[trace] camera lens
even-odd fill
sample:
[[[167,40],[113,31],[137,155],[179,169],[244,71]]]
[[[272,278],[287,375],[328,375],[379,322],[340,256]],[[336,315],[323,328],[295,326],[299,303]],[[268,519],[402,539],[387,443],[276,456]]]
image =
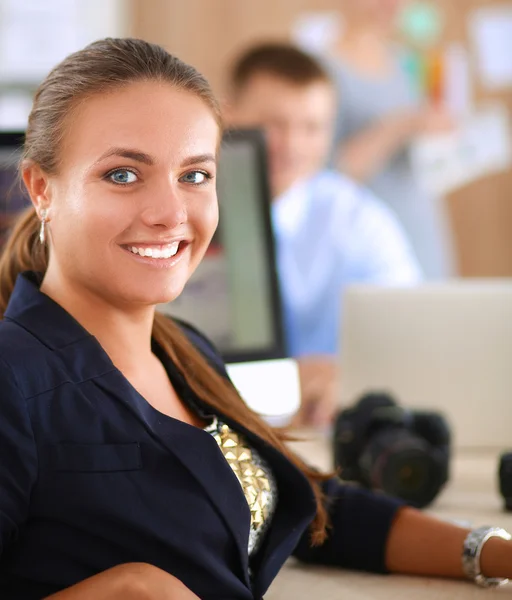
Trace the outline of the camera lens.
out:
[[[512,452],[507,452],[500,457],[499,468],[498,472],[500,493],[503,497],[504,501],[505,510],[512,511]]]
[[[392,432],[386,431],[374,437],[367,447],[362,457],[361,464],[366,472],[366,478],[370,487],[381,490],[390,495],[403,499],[410,505],[421,508],[431,503],[446,480],[446,474],[443,463],[437,455],[436,451],[428,446],[423,440],[411,435],[407,430],[396,430]]]
[[[428,466],[422,463],[421,457],[409,458],[399,470],[396,475],[396,480],[399,487],[402,490],[406,493],[414,493],[415,491],[424,487],[428,478]]]

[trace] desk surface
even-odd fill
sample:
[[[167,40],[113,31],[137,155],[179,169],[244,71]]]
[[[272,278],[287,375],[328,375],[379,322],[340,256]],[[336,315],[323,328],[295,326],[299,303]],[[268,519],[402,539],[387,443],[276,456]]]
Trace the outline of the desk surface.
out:
[[[469,582],[391,575],[379,575],[327,568],[309,567],[290,559],[276,579],[266,596],[266,600],[298,600],[314,598],[321,600],[367,600],[371,599],[416,600],[466,600],[489,599],[489,594],[499,598],[512,598],[512,584],[492,591],[481,589]],[[512,513],[505,513],[502,509],[502,503],[497,488],[497,471],[499,451],[460,452],[452,460],[450,481],[428,511],[442,518],[469,522],[468,526],[499,525],[512,532]],[[294,449],[312,464],[324,469],[332,468],[328,440],[319,434],[308,433],[309,440],[293,444]]]

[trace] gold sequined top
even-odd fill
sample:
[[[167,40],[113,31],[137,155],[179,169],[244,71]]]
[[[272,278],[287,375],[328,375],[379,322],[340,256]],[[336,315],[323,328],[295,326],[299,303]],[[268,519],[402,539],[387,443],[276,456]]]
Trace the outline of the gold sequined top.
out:
[[[213,436],[240,483],[250,509],[251,519],[248,548],[249,556],[258,550],[268,529],[277,504],[277,485],[271,469],[267,463],[254,448],[250,447],[243,435],[235,431],[214,417],[212,423],[204,429]]]

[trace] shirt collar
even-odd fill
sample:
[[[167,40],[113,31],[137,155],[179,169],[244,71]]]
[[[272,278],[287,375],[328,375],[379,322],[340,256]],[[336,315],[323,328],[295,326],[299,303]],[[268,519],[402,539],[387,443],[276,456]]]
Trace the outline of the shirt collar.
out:
[[[305,218],[309,197],[308,191],[311,178],[300,180],[290,188],[275,199],[272,205],[272,216],[275,229],[277,234],[286,234],[291,235],[297,231]]]
[[[115,368],[95,338],[88,332],[62,307],[39,289],[43,277],[41,273],[27,271],[18,276],[6,310],[4,316],[5,320],[14,322],[32,334],[47,347],[53,350],[58,350],[79,342],[89,340],[87,346],[80,346],[87,354],[90,366],[99,360],[110,368]],[[202,418],[208,421],[212,416],[212,412],[207,404],[195,395],[186,383],[185,379],[170,359],[153,340],[152,348],[164,365],[171,381],[177,392],[185,403]]]
[[[55,350],[92,337],[68,312],[39,289],[42,279],[42,274],[28,271],[18,276],[3,318],[15,322],[35,336],[50,349]]]

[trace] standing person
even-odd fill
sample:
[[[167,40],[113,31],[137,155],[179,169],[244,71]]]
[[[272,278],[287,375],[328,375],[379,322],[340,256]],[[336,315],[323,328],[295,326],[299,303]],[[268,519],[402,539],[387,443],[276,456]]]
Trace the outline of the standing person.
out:
[[[356,489],[308,468],[286,445],[283,431],[272,429],[247,407],[230,381],[218,353],[198,331],[154,313],[156,304],[176,299],[205,252],[217,225],[216,160],[221,128],[217,104],[204,77],[156,45],[133,39],[108,39],[94,43],[66,59],[52,71],[38,89],[29,120],[21,169],[33,206],[18,220],[0,262],[0,598],[12,600],[260,600],[290,554],[310,563],[442,576],[512,576],[512,544],[491,532],[474,532],[434,519],[391,498]]]
[[[342,300],[346,286],[356,283],[391,285],[412,285],[420,280],[420,269],[402,228],[393,213],[368,190],[339,173],[325,168],[331,145],[335,113],[335,90],[327,72],[313,57],[286,43],[266,43],[249,48],[235,61],[230,76],[231,92],[228,118],[236,126],[262,128],[266,134],[270,185],[272,196],[272,220],[276,243],[277,267],[283,304],[285,331],[289,354],[298,358],[301,377],[302,407],[297,421],[321,426],[329,424],[336,408],[335,366],[340,347]]]
[[[400,52],[393,43],[392,36],[398,12],[406,2],[401,0],[342,0],[341,4],[344,20],[343,35],[326,63],[333,77],[338,93],[337,121],[334,139],[334,164],[350,177],[365,184],[395,212],[408,235],[426,277],[435,279],[447,277],[453,273],[451,236],[441,199],[432,197],[421,186],[411,164],[410,144],[418,134],[444,132],[452,128],[453,124],[443,106],[426,104],[413,89],[413,85],[400,64]]]

